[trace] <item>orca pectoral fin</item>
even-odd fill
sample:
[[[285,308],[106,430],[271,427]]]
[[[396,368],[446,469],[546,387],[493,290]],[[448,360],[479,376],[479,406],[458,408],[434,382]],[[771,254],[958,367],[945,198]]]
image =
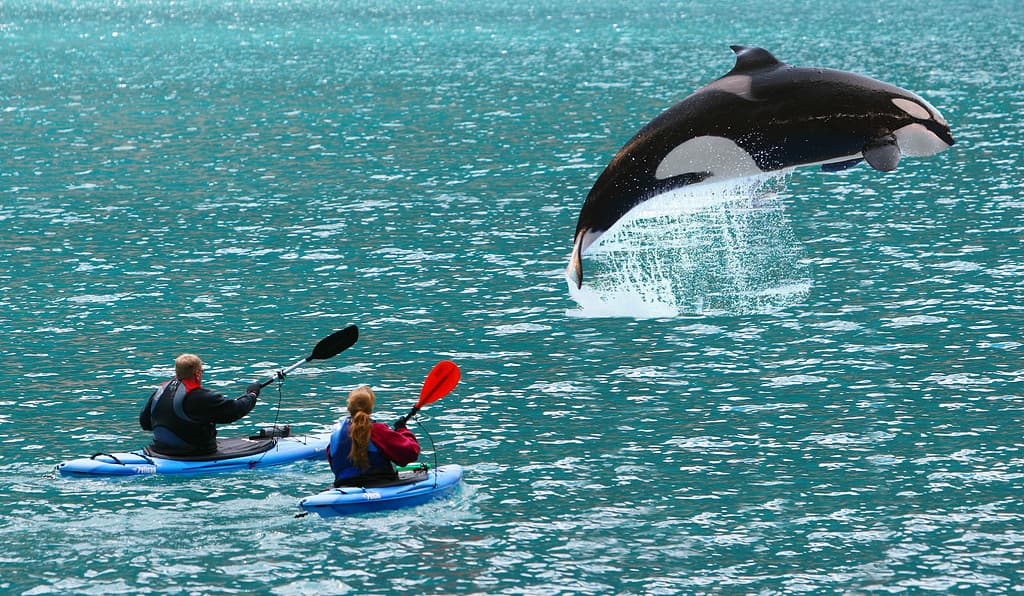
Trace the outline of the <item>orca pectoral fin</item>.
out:
[[[901,155],[900,151],[897,145],[895,136],[890,134],[886,136],[873,140],[866,144],[863,150],[864,159],[871,167],[877,170],[886,172],[894,170],[897,166]]]
[[[853,167],[860,163],[864,159],[860,158],[855,158],[849,160],[823,164],[821,167],[822,171],[829,172],[836,172],[848,169]]]

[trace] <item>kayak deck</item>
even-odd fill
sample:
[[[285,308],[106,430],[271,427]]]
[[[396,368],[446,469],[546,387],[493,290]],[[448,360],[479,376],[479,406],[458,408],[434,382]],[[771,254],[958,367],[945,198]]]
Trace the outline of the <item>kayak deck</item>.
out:
[[[323,517],[329,517],[387,511],[420,505],[436,499],[446,498],[454,492],[463,476],[463,468],[455,463],[428,470],[425,478],[405,484],[377,487],[342,487],[330,489],[302,499],[298,505],[303,510],[316,513]]]
[[[64,477],[130,476],[160,474],[191,475],[217,473],[281,465],[301,460],[325,457],[325,453],[330,437],[329,433],[314,434],[267,439],[227,439],[222,441],[232,447],[223,453],[219,452],[208,458],[177,458],[163,456],[149,455],[142,449],[129,452],[98,453],[88,458],[79,458],[58,464],[57,471]],[[242,455],[232,455],[237,451]]]

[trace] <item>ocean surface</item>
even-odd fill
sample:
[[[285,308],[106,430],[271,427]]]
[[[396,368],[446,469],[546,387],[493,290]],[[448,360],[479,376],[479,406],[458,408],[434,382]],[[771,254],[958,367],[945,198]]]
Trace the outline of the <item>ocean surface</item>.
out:
[[[1024,590],[1024,337],[1024,21],[1019,0],[842,3],[709,1],[365,2],[330,0],[73,0],[59,2],[0,0],[0,592],[14,594],[368,594],[1017,593]],[[789,63],[855,71],[916,91],[944,113],[958,144],[937,156],[907,159],[886,175],[862,166],[834,175],[807,168],[745,188],[696,194],[623,230],[586,260],[605,296],[571,296],[564,275],[577,216],[587,192],[616,150],[655,115],[733,67],[731,44],[759,45]],[[309,363],[264,393],[254,413],[220,433],[240,436],[276,420],[300,431],[322,428],[342,416],[346,392],[364,382],[376,388],[380,420],[406,413],[434,362],[452,358],[464,374],[455,392],[424,409],[413,429],[441,461],[465,465],[466,478],[454,499],[400,512],[353,518],[296,517],[298,500],[330,484],[326,462],[188,479],[71,480],[53,474],[61,460],[146,445],[137,411],[182,351],[198,352],[208,364],[205,382],[230,394],[307,355],[319,339],[351,323],[360,326],[359,343],[333,359]]]

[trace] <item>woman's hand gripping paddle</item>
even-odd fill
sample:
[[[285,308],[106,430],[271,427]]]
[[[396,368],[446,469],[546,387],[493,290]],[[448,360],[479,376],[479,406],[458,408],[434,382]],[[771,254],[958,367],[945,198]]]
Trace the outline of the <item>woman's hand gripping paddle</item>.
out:
[[[417,414],[422,407],[440,399],[452,391],[461,378],[460,370],[454,362],[447,360],[442,360],[435,365],[426,378],[422,387],[419,399],[409,413],[396,421],[393,427],[397,430],[405,427],[408,420]]]
[[[261,388],[269,385],[278,379],[282,379],[289,373],[303,364],[312,360],[323,360],[331,358],[355,344],[358,338],[358,329],[354,324],[335,332],[319,341],[310,355],[283,370],[259,384]]]

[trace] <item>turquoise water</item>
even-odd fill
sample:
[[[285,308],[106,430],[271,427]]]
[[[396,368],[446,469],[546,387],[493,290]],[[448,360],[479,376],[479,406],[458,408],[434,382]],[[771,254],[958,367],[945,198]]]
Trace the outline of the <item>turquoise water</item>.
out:
[[[611,594],[958,591],[1015,592],[1024,588],[1021,314],[1024,276],[1023,25],[1017,0],[977,3],[657,2],[440,3],[126,1],[0,2],[0,352],[3,362],[0,420],[0,591],[12,593],[412,593]],[[732,67],[731,43],[760,44],[788,62],[853,70],[915,90],[936,105],[951,123],[957,146],[932,158],[906,160],[890,175],[860,167],[834,176],[802,169],[762,190],[657,224],[667,236],[640,232],[620,253],[683,277],[652,293],[679,299],[670,317],[620,303],[604,312],[579,310],[563,278],[578,209],[614,151],[658,112]],[[383,420],[405,413],[434,361],[451,357],[464,371],[461,386],[420,415],[443,460],[466,466],[466,482],[454,500],[398,513],[340,520],[295,517],[297,500],[329,483],[325,463],[309,462],[268,473],[186,479],[70,480],[52,477],[53,466],[66,459],[145,444],[136,411],[179,351],[197,351],[210,364],[206,381],[230,392],[305,355],[320,337],[354,322],[361,341],[334,359],[302,367],[262,399],[253,415],[223,433],[243,433],[278,419],[301,431],[327,425],[341,414],[343,395],[357,383],[373,384]],[[587,267],[619,267],[610,253],[593,256]]]

